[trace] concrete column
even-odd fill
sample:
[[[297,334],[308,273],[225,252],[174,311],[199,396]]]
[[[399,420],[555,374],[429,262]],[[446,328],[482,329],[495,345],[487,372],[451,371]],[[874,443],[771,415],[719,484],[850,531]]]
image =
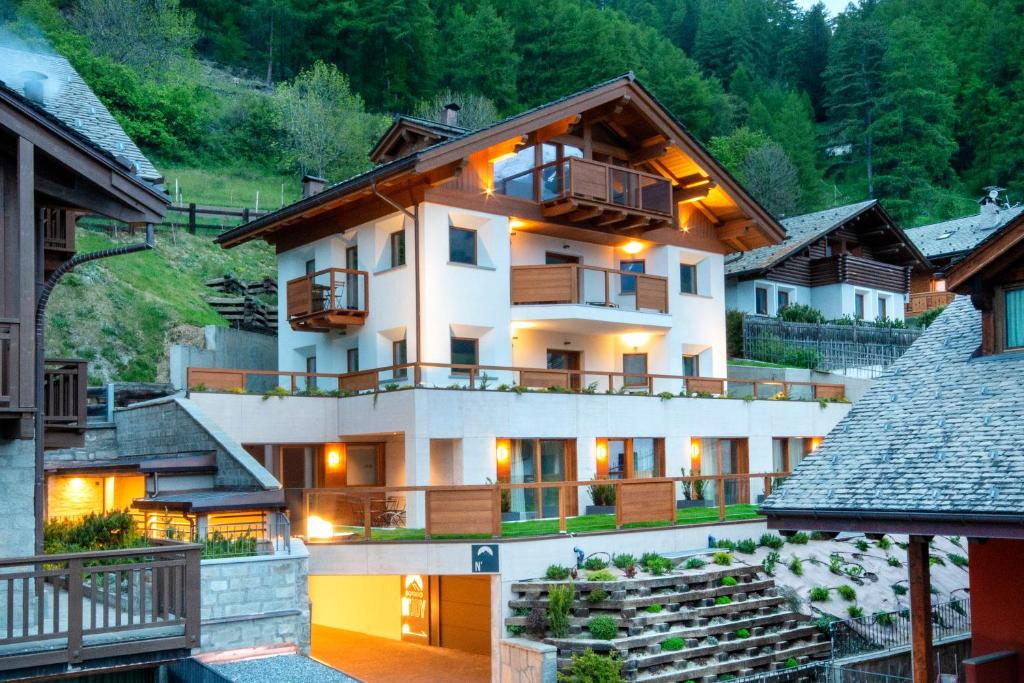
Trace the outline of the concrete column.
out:
[[[429,465],[430,449],[430,442],[428,438],[417,438],[407,433],[404,443],[405,459],[405,485],[409,486],[430,485],[430,469]],[[414,528],[424,527],[425,521],[424,496],[422,492],[407,493],[407,526]]]
[[[597,451],[596,437],[579,437],[576,443],[576,463],[578,480],[589,480],[595,478],[597,469],[596,455]],[[591,502],[590,495],[587,487],[577,487],[578,509],[581,515]]]
[[[488,437],[471,437],[460,440],[461,447],[456,447],[456,457],[459,457],[461,451],[461,464],[463,476],[462,483],[469,484],[485,484],[489,478],[492,482],[497,481],[496,438],[488,435]]]

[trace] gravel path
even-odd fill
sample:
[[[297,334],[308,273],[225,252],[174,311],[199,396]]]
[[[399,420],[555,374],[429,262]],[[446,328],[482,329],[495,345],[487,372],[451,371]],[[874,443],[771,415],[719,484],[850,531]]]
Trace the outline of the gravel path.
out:
[[[222,664],[210,665],[213,669],[226,678],[235,683],[360,683],[359,681],[307,657],[296,655],[282,655]]]

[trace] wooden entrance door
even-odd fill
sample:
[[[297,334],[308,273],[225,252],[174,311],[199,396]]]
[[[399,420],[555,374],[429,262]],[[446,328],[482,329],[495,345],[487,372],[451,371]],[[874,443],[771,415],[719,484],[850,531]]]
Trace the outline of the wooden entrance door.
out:
[[[557,350],[547,349],[547,368],[555,370],[582,370],[582,352],[569,350]],[[568,388],[578,392],[581,389],[582,379],[581,375],[577,373],[571,373],[568,377]]]

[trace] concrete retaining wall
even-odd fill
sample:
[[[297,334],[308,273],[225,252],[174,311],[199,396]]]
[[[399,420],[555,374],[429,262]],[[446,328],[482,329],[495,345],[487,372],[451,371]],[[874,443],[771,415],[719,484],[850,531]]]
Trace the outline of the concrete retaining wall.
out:
[[[209,325],[204,328],[205,343],[204,348],[190,345],[178,344],[170,346],[169,363],[169,379],[176,390],[186,389],[188,367],[273,370],[277,370],[277,337],[220,326]]]
[[[300,540],[292,539],[290,554],[209,560],[203,560],[201,571],[202,595],[202,627],[201,648],[203,652],[230,650],[267,646],[296,645],[303,654],[308,654],[310,642],[310,606],[308,592],[308,552]]]
[[[500,683],[520,683],[527,681],[534,683],[555,683],[557,676],[557,647],[523,639],[511,638],[500,641],[501,666],[500,671]]]
[[[34,547],[34,525],[35,521],[34,508],[34,439],[0,441],[0,490],[3,494],[4,505],[3,529],[0,533],[0,557],[19,557],[32,555]]]
[[[844,384],[846,398],[852,402],[859,400],[871,385],[874,380],[862,377],[853,377],[834,373],[822,372],[796,368],[779,368],[737,365],[729,364],[728,369],[728,377],[739,379],[750,379],[778,381],[828,383]]]

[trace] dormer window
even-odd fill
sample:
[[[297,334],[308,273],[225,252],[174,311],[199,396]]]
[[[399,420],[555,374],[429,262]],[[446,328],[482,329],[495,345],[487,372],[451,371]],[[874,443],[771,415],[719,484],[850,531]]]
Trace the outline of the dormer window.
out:
[[[1024,286],[1005,290],[1005,343],[1007,349],[1024,349]]]

